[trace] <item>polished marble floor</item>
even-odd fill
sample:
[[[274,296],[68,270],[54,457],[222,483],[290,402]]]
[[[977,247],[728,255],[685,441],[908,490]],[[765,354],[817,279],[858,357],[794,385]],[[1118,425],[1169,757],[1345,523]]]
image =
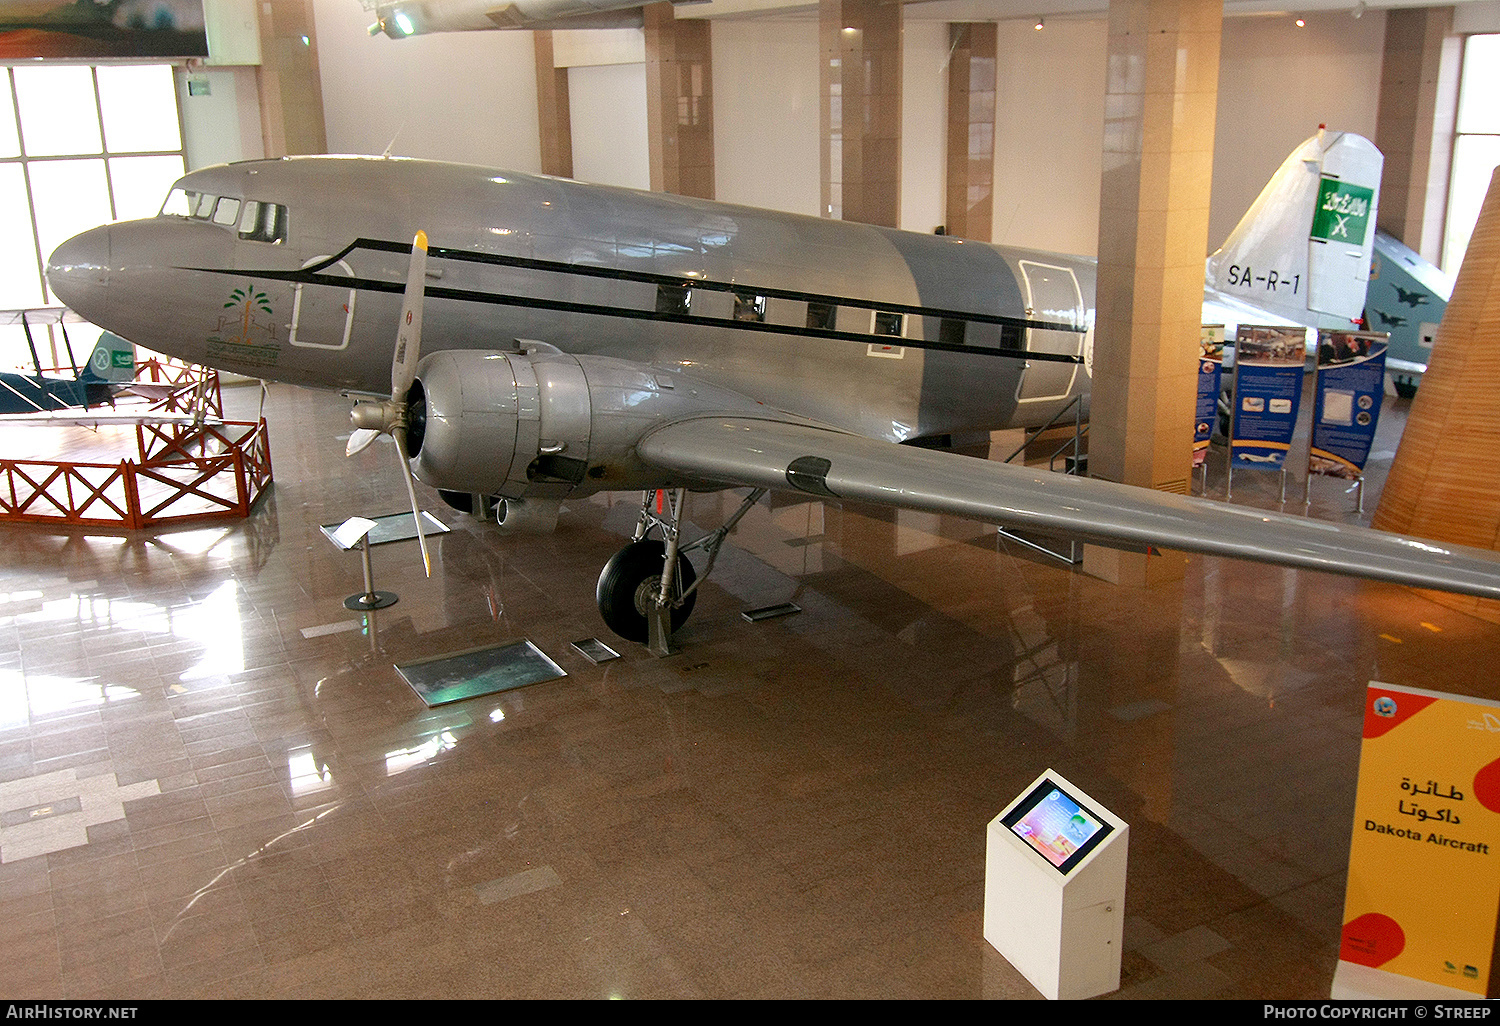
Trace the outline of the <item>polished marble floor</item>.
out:
[[[268,405],[277,484],[250,522],[142,536],[86,537],[8,528],[0,565],[0,997],[785,997],[956,998],[1036,996],[981,937],[985,824],[1044,767],[1056,768],[1131,824],[1122,998],[1326,997],[1336,957],[1364,687],[1372,679],[1499,699],[1500,630],[1401,588],[1194,557],[1183,581],[1146,590],[1115,587],[1031,556],[983,526],[947,518],[784,501],[758,506],[733,534],[672,657],[659,660],[606,634],[592,602],[597,571],[632,527],[638,495],[570,503],[554,536],[513,538],[425,499],[454,529],[434,545],[435,573],[425,580],[412,542],[376,548],[375,578],[401,602],[375,614],[348,613],[341,600],[362,588],[358,555],[335,550],[317,525],[401,509],[404,497],[388,444],[345,460],[346,404],[332,396],[274,387]],[[391,664],[526,637],[566,669],[566,678],[427,710]],[[597,634],[623,655],[595,666],[569,645]],[[690,519],[712,528],[734,500],[695,496]],[[788,600],[802,613],[751,625],[739,612]],[[1342,489],[1322,481],[1314,511],[1339,516]],[[1237,500],[1271,501],[1269,483],[1236,478]],[[230,410],[254,411],[257,389],[229,393]]]

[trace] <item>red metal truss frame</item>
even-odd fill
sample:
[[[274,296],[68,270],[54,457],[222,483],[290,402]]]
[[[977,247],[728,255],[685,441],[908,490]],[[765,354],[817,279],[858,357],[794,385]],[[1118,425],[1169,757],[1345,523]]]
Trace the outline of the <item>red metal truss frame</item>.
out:
[[[273,478],[267,426],[261,422],[228,422],[185,431],[172,444],[166,457],[106,463],[0,459],[0,521],[139,529],[194,521],[245,518]]]
[[[267,422],[222,422],[222,398],[217,373],[154,360],[142,364],[136,380],[181,386],[151,406],[153,411],[166,413],[201,412],[213,421],[200,424],[144,424],[136,427],[137,458],[114,463],[0,459],[0,522],[138,529],[193,522],[245,518],[273,479]]]

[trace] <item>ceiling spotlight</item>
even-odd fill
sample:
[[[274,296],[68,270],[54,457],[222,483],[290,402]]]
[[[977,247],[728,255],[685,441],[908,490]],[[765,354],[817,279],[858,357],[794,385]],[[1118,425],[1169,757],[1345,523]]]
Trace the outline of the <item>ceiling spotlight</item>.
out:
[[[1042,18],[1038,17],[1035,23],[1034,28],[1037,32],[1043,30],[1044,26],[1044,22]]]
[[[1295,20],[1296,27],[1301,28],[1305,27],[1306,23],[1303,18],[1300,17]]]

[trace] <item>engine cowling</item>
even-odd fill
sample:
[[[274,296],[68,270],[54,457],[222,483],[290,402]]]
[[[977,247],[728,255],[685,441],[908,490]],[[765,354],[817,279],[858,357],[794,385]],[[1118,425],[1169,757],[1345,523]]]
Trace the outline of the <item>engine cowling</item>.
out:
[[[609,357],[568,355],[549,348],[515,353],[473,350],[441,351],[422,358],[408,401],[410,426],[408,440],[413,472],[423,482],[444,490],[527,500],[555,501],[603,490],[625,490],[662,487],[670,483],[662,472],[643,464],[635,454],[636,442],[653,428],[689,416],[763,409],[751,399],[671,372]]]

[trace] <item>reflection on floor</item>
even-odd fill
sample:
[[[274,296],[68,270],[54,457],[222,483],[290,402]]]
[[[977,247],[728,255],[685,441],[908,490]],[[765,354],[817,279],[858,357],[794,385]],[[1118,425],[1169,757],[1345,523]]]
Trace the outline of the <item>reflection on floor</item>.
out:
[[[981,938],[985,823],[1045,766],[1056,768],[1132,824],[1123,997],[1326,997],[1336,956],[1364,686],[1370,678],[1499,699],[1500,631],[1400,588],[1195,557],[1180,585],[1124,590],[1036,560],[980,524],[786,500],[756,508],[732,537],[670,659],[608,637],[592,605],[597,572],[634,523],[636,495],[571,503],[552,537],[507,538],[426,498],[455,530],[437,542],[431,581],[409,542],[375,550],[376,585],[402,598],[368,620],[341,605],[362,584],[358,553],[337,552],[317,525],[400,509],[405,498],[385,443],[345,460],[346,405],[332,396],[275,388],[269,409],[277,485],[249,523],[146,537],[76,537],[8,530],[0,563],[0,990],[11,997],[1024,997],[1036,994]],[[391,665],[525,637],[561,665],[567,677],[427,710]],[[597,633],[624,656],[595,666],[569,644]],[[736,499],[697,496],[691,519],[713,527]],[[804,612],[751,625],[740,610],[791,600]],[[1236,499],[1257,501],[1249,474],[1236,477]]]

